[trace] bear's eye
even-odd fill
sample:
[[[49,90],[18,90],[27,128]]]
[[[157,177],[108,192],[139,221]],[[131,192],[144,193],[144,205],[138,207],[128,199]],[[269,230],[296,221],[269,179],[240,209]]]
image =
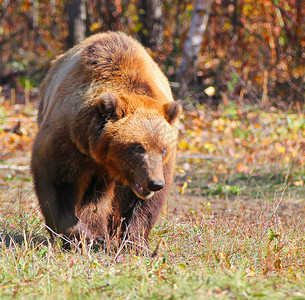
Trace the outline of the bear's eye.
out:
[[[144,147],[139,143],[134,143],[134,145],[133,143],[131,147],[132,151],[133,151],[139,154],[144,154],[146,151]]]
[[[161,154],[164,158],[167,152],[167,149],[165,145],[164,147]]]

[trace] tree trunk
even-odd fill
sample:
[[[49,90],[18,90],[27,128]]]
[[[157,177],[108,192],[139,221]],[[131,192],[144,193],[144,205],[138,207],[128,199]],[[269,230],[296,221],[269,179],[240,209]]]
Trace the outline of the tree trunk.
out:
[[[66,6],[68,18],[68,30],[67,43],[67,47],[70,48],[77,44],[86,38],[86,6],[85,1],[81,0],[70,0]]]
[[[38,22],[39,24],[39,5],[37,0],[33,0],[33,28],[37,29],[39,25]]]
[[[99,22],[101,25],[100,31],[106,31],[110,30],[114,31],[123,30],[123,27],[121,21],[122,16],[122,12],[121,1],[105,0],[98,0],[96,9],[98,13],[99,17]]]
[[[139,32],[139,36],[143,45],[152,49],[153,51],[157,47],[162,45],[163,41],[164,23],[164,16],[162,6],[162,0],[138,0],[139,21],[143,25]]]
[[[197,0],[195,8],[193,14],[189,31],[185,42],[181,61],[181,65],[178,74],[178,78],[181,85],[179,94],[182,96],[186,94],[189,90],[189,86],[195,82],[197,72],[198,62],[198,57],[199,53],[202,43],[204,34],[206,29],[213,0]]]
[[[297,54],[298,61],[302,56],[302,47],[300,47],[301,42],[301,38],[302,26],[304,30],[304,28],[302,24],[302,0],[296,0],[295,7],[296,5],[297,14],[297,18],[295,28],[294,38],[294,42]]]
[[[238,32],[239,19],[238,8],[238,0],[234,0],[232,1],[233,3],[234,9],[231,21],[231,23],[233,27],[233,34],[239,33]]]

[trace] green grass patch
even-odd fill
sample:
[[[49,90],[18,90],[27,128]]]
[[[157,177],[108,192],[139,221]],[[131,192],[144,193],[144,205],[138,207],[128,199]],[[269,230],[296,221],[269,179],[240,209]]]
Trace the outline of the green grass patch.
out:
[[[172,191],[159,222],[153,229],[150,241],[150,250],[139,254],[132,250],[109,251],[87,246],[80,249],[64,250],[58,242],[51,244],[33,192],[30,172],[3,171],[0,176],[0,298],[79,299],[235,299],[305,299],[305,281],[304,186],[305,178],[304,157],[305,129],[303,116],[276,112],[267,113],[252,107],[241,108],[231,104],[214,112],[204,109],[186,114],[182,124],[182,138],[179,146],[186,156],[178,159],[176,176]]]
[[[251,177],[241,174],[219,177],[219,183],[214,186],[245,186],[254,188],[260,186],[263,191],[260,198],[253,198],[253,192],[246,193],[242,188],[240,193],[218,190],[199,196],[200,204],[189,203],[180,211],[180,201],[192,201],[191,195],[178,193],[178,186],[174,186],[171,198],[171,206],[167,216],[163,216],[153,230],[150,244],[151,251],[142,255],[124,249],[121,253],[97,251],[89,247],[67,251],[61,248],[58,243],[51,244],[36,205],[33,211],[32,203],[21,199],[7,208],[7,217],[0,222],[1,241],[0,256],[0,298],[44,298],[57,299],[80,298],[151,299],[209,299],[213,298],[246,299],[284,299],[288,296],[298,300],[305,296],[305,249],[304,218],[293,210],[283,214],[277,204],[285,201],[277,196],[277,185],[282,190],[285,183],[284,173]],[[187,189],[196,189],[203,180],[208,184],[210,176],[204,174],[196,176]],[[222,210],[218,207],[228,201],[232,203],[230,210]],[[274,193],[275,197],[273,202],[268,198],[263,198],[269,193]],[[289,193],[287,188],[282,195],[284,199]],[[252,205],[244,205],[252,199]]]

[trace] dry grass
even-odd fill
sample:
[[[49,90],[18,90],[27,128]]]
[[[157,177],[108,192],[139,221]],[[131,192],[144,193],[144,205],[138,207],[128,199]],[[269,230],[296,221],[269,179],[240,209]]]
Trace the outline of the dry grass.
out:
[[[222,299],[305,299],[305,253],[303,180],[305,173],[301,164],[295,164],[295,160],[271,161],[271,152],[266,155],[265,168],[259,168],[249,164],[248,168],[240,169],[240,161],[233,161],[229,154],[224,156],[229,160],[218,160],[214,158],[221,155],[216,151],[211,159],[199,159],[179,158],[176,179],[164,214],[153,230],[151,237],[151,251],[156,250],[153,257],[126,251],[117,254],[98,251],[88,247],[79,250],[65,251],[56,244],[49,244],[46,230],[33,193],[30,175],[27,171],[0,170],[0,232],[2,241],[0,252],[0,298],[49,298],[53,299],[106,297],[120,299],[174,299],[178,298],[203,299],[217,298]],[[29,148],[23,151],[11,153],[7,159],[3,159],[3,164],[12,163],[22,156],[22,161],[27,162],[29,158]],[[222,139],[223,153],[227,153],[234,143],[227,145]],[[192,152],[187,148],[183,154]],[[244,157],[243,165],[248,158]],[[220,142],[216,138],[215,145]],[[200,144],[194,141],[195,146]]]

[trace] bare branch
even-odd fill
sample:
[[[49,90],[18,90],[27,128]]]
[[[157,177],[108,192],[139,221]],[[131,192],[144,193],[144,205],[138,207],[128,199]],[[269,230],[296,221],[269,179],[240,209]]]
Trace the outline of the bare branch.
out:
[[[0,170],[7,170],[22,171],[28,171],[30,170],[29,166],[24,166],[8,165],[0,165]]]

